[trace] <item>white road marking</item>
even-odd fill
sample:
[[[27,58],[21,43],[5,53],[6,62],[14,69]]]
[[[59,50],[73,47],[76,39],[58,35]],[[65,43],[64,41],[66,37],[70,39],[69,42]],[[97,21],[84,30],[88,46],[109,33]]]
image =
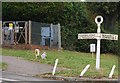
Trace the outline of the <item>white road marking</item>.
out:
[[[2,80],[7,81],[20,81],[18,80],[10,79],[4,78],[0,78],[0,82],[1,80],[4,81]]]

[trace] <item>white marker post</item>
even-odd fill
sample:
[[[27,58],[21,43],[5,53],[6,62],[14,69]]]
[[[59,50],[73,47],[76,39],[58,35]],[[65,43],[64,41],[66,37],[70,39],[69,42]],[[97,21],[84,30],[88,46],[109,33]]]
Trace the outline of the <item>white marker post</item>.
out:
[[[80,77],[84,75],[84,74],[88,69],[90,67],[89,63],[83,70],[80,75]]]
[[[101,24],[103,21],[103,17],[101,16],[97,16],[95,19],[95,21],[97,24],[98,29],[97,27],[97,33],[90,33],[84,34],[86,33],[78,34],[78,39],[97,39],[97,46],[96,59],[96,70],[99,70],[100,68],[100,41],[101,39],[112,40],[118,40],[118,35],[114,34],[105,34],[101,33],[101,29],[100,28]]]
[[[37,60],[37,56],[38,57],[40,53],[38,52],[40,52],[39,49],[35,49],[35,56]]]
[[[109,75],[109,79],[110,77],[111,79],[114,72],[115,68],[115,64],[112,68],[112,69]]]
[[[58,61],[60,59],[56,59],[55,62],[55,64],[53,70],[52,75],[54,75],[57,67]]]

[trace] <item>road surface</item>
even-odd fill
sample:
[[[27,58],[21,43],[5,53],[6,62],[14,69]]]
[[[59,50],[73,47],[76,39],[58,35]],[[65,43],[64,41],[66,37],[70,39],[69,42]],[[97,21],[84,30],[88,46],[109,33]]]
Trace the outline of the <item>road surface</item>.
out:
[[[39,62],[34,62],[25,60],[19,57],[6,56],[2,56],[2,62],[4,62],[8,64],[8,66],[6,70],[5,71],[1,71],[0,73],[2,73],[2,78],[1,76],[0,80],[7,81],[54,81],[49,79],[40,78],[32,77],[38,74],[41,74],[48,73],[52,72],[53,68],[53,66],[47,64],[43,64]],[[64,68],[57,68],[57,71],[66,69]]]
[[[6,70],[4,71],[15,73],[28,75],[33,76],[37,74],[41,74],[48,73],[52,72],[53,68],[53,66],[47,64],[43,64],[39,62],[34,62],[21,59],[23,58],[8,56],[2,56],[2,61],[8,64],[8,66]],[[57,66],[57,71],[62,70],[66,69],[64,68],[58,68]]]
[[[3,71],[1,72],[0,73],[2,73],[2,77],[0,77],[0,80],[7,81],[54,81],[56,80],[52,80],[43,78],[39,78],[30,76],[17,74],[13,73],[10,73],[8,72]]]

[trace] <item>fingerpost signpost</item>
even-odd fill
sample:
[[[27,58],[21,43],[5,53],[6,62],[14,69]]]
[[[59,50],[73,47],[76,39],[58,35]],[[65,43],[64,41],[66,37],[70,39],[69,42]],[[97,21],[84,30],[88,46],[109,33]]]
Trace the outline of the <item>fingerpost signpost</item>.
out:
[[[107,34],[101,33],[101,29],[100,28],[101,24],[103,21],[103,17],[101,16],[96,16],[95,21],[97,25],[98,29],[97,27],[97,33],[89,33],[85,34],[85,33],[78,34],[78,39],[97,39],[97,46],[96,59],[96,70],[99,70],[100,68],[100,41],[101,39],[112,40],[118,40],[118,35],[114,34]]]

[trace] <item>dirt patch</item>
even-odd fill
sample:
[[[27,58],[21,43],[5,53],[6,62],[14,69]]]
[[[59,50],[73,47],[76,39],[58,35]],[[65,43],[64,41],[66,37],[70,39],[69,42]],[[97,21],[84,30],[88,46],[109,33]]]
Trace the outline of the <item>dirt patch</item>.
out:
[[[16,45],[5,45],[7,46],[3,45],[2,47],[4,48],[17,49],[30,50],[38,49],[43,50],[47,50],[51,49],[47,46],[41,46],[35,45],[23,44],[20,44]]]

